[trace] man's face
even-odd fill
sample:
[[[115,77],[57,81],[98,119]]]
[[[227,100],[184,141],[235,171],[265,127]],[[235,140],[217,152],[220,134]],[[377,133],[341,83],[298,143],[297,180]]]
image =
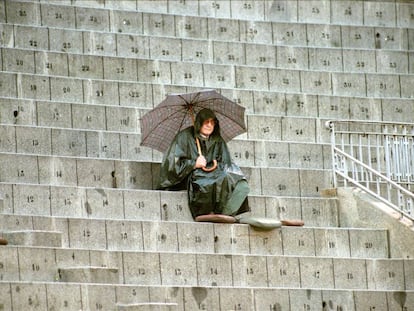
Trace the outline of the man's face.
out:
[[[200,129],[200,133],[205,136],[209,136],[213,133],[215,125],[215,123],[214,119],[210,118],[210,119],[205,120],[202,125]]]

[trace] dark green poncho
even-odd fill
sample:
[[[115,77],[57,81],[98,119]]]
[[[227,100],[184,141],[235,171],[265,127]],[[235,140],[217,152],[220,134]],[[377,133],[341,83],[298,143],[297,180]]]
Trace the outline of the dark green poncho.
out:
[[[220,135],[220,130],[218,122],[211,110],[204,109],[197,116],[194,127],[190,127],[178,133],[165,154],[161,167],[160,176],[160,189],[173,190],[180,190],[187,189],[189,205],[193,217],[211,213],[235,215],[245,212],[249,210],[247,196],[242,205],[229,211],[226,204],[238,182],[246,179],[239,167],[232,162],[227,145]],[[214,159],[218,161],[218,166],[213,172],[206,172],[201,169],[194,169],[195,163],[198,156],[194,133],[198,133],[204,121],[210,118],[214,118],[216,122],[214,131],[207,141],[197,134],[200,140],[202,152],[208,163],[211,164]]]

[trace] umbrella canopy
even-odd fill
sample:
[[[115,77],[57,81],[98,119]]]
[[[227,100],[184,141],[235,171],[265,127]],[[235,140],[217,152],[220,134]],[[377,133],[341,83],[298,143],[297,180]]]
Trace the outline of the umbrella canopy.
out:
[[[141,120],[141,145],[153,148],[164,153],[167,150],[177,133],[182,130],[193,125],[194,121],[194,117],[202,108],[208,108],[214,112],[220,124],[220,131],[221,135],[226,142],[246,131],[244,116],[245,108],[215,91],[216,90],[207,90],[192,93],[178,94],[170,94],[158,105],[153,109],[145,114]]]

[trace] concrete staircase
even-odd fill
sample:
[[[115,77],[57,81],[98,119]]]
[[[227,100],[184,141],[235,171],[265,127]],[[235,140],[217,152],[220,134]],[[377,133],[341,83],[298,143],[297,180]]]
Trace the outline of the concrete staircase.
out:
[[[384,221],[373,227],[352,225],[343,200],[333,192],[329,133],[323,126],[328,119],[412,122],[413,104],[414,3],[410,1],[243,1],[165,0],[155,1],[65,0],[15,1],[0,1],[0,43],[1,61],[0,84],[0,232],[10,243],[0,248],[0,310],[215,310],[295,311],[300,310],[410,310],[414,308],[414,263],[411,250],[401,250],[395,245],[400,243]],[[284,219],[304,219],[305,226],[263,231],[241,224],[194,223],[188,210],[186,192],[156,191],[162,153],[140,146],[140,117],[156,105],[170,92],[186,92],[213,87],[246,107],[248,131],[229,143],[232,156],[248,176],[251,192],[249,200],[253,215]],[[396,237],[412,241],[413,234]]]

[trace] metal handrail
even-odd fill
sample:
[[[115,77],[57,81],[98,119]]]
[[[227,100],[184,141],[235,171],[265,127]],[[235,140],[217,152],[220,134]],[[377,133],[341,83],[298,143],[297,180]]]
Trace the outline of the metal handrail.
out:
[[[348,182],[362,189],[399,213],[401,217],[405,217],[414,222],[414,212],[413,208],[414,196],[410,189],[414,180],[414,124],[409,124],[382,122],[342,121],[327,121],[326,126],[331,132],[331,148],[334,185],[336,188],[341,183],[346,187]]]

